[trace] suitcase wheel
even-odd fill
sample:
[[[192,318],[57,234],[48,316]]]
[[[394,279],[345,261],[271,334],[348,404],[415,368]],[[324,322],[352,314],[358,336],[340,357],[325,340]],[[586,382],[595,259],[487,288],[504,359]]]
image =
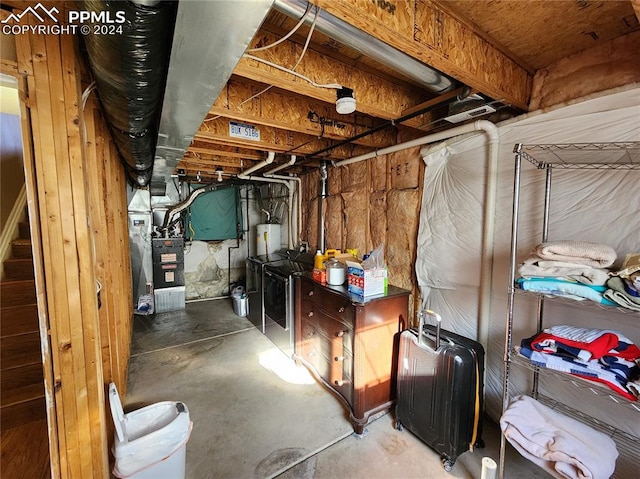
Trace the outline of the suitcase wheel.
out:
[[[404,430],[404,426],[402,424],[399,420],[396,420],[394,424],[394,428],[399,431],[401,432]]]
[[[443,456],[441,459],[443,466],[444,470],[447,472],[451,472],[455,463],[455,461]]]

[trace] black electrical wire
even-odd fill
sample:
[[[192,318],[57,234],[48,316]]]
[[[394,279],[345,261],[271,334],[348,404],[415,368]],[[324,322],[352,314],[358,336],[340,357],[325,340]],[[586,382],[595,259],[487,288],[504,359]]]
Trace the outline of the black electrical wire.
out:
[[[460,100],[457,94],[450,98],[441,102],[427,106],[409,114],[400,117],[393,120],[388,121],[354,136],[338,142],[305,156],[302,160],[295,163],[299,166],[314,160],[314,157],[321,155],[341,146],[343,146],[392,126],[396,126],[404,122],[433,110],[450,104]]]
[[[325,125],[322,123],[320,123],[321,129],[320,135],[319,135],[313,139],[298,145],[282,153],[285,155],[295,152],[298,149],[303,147],[320,139],[324,138],[325,132]]]

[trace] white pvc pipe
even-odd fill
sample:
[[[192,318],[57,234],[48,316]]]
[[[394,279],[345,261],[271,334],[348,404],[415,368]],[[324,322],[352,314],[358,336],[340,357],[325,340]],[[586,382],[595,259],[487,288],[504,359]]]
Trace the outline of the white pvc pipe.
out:
[[[483,457],[482,460],[481,479],[496,479],[497,464],[494,460],[489,457]]]
[[[291,155],[291,157],[290,161],[280,165],[262,174],[265,176],[271,175],[281,170],[290,166],[294,165],[296,161],[296,155]]]
[[[479,125],[488,137],[489,141],[489,148],[487,166],[487,180],[485,184],[485,196],[483,216],[484,223],[482,245],[481,279],[480,286],[480,311],[478,329],[478,340],[488,352],[488,345],[491,317],[491,296],[494,250],[495,211],[496,203],[498,172],[499,146],[499,135],[497,127],[492,123],[485,120],[479,120],[483,123]]]
[[[291,222],[292,218],[292,196],[293,182],[288,181],[274,178],[269,178],[253,176],[248,176],[245,174],[239,174],[237,177],[244,180],[283,184],[288,188],[289,195],[288,216],[289,225],[288,240],[288,248],[293,250],[293,239]]]
[[[495,211],[499,150],[499,135],[497,127],[491,122],[484,120],[478,120],[474,122],[442,133],[460,131],[466,126],[472,131],[463,131],[467,133],[473,131],[482,131],[488,136],[489,144],[489,149],[487,157],[487,170],[485,186],[485,197],[483,215],[483,232],[481,256],[481,275],[479,289],[479,297],[478,342],[483,345],[486,354],[488,354],[488,344],[491,315],[491,288],[494,250],[493,243],[495,224]],[[424,155],[424,150],[420,152]]]
[[[499,147],[499,135],[497,127],[491,122],[484,120],[478,120],[470,123],[378,150],[334,163],[334,166],[342,166],[414,147],[433,143],[464,134],[478,131],[482,131],[488,136],[489,144],[487,171],[487,180],[485,184],[484,226],[483,233],[479,314],[478,327],[478,341],[484,346],[486,355],[488,350],[488,342],[491,308],[490,299],[493,262],[493,242],[495,223],[495,209],[497,178],[497,170]]]
[[[297,182],[296,196],[297,194],[296,223],[295,233],[293,236],[296,240],[296,244],[300,245],[301,236],[302,212],[301,180],[301,178],[294,176],[286,176],[276,175],[264,173],[264,177],[286,180],[290,181],[293,187],[293,182]],[[291,188],[290,191],[291,194]]]
[[[354,157],[336,162],[333,166],[344,166],[353,163],[377,157],[398,151],[439,141],[463,134],[477,131],[481,129],[477,124],[482,123],[494,124],[484,120],[477,120],[477,121],[447,130],[415,139],[407,142],[380,149],[375,151]]]
[[[246,170],[241,174],[238,175],[238,178],[247,179],[242,177],[247,177],[256,171],[266,166],[267,165],[272,163],[275,157],[275,152],[270,151],[268,154],[267,159],[262,161]]]

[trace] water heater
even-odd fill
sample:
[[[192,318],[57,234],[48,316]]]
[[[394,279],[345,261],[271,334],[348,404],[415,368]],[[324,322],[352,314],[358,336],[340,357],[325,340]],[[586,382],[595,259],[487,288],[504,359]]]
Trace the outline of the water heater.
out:
[[[277,224],[258,224],[256,227],[256,256],[271,254],[281,249],[281,225]]]

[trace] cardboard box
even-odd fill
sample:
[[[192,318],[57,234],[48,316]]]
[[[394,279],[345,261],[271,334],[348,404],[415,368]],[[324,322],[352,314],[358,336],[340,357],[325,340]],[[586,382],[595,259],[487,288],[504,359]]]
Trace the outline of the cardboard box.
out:
[[[387,268],[367,269],[363,269],[362,265],[353,261],[347,261],[347,272],[348,292],[364,297],[383,294],[386,294],[388,289],[388,277]]]

